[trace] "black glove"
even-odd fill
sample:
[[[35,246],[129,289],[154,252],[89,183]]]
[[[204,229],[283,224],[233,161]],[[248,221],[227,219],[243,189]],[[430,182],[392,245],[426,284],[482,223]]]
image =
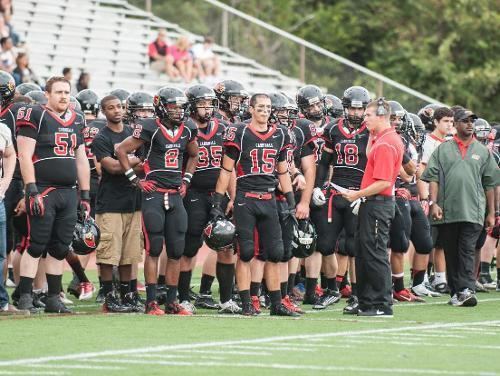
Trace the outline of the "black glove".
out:
[[[90,203],[90,194],[88,190],[81,190],[80,193],[79,214],[83,220],[83,218],[88,218],[90,215],[91,210]]]
[[[216,192],[215,192],[212,197],[212,207],[210,211],[210,217],[213,221],[219,218],[225,218],[225,214],[223,209],[222,208],[222,202],[224,198],[224,195],[220,193]]]
[[[295,217],[296,207],[295,199],[293,191],[291,191],[284,194],[287,204],[287,208],[282,212],[283,218],[284,220],[289,218],[290,217]]]
[[[37,217],[42,217],[45,211],[44,206],[43,198],[38,191],[38,189],[35,183],[28,183],[25,188],[26,211],[29,215]]]

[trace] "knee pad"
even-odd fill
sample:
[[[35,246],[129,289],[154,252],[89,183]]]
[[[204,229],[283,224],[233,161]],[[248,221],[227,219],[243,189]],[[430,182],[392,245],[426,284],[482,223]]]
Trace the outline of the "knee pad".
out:
[[[152,233],[145,235],[145,243],[146,250],[149,256],[154,257],[159,257],[163,249],[163,245],[164,241],[163,237],[161,233],[155,233],[151,234]]]
[[[166,249],[168,259],[176,260],[180,260],[180,259],[182,256],[185,248],[179,245],[169,246],[167,244]]]
[[[195,236],[187,233],[186,237],[184,250],[183,255],[190,258],[196,256],[199,250],[202,245],[202,241],[201,236]]]
[[[317,238],[317,243],[316,250],[322,254],[324,256],[329,256],[333,254],[335,250],[333,242],[328,238],[330,237],[322,236]]]
[[[65,259],[69,251],[69,247],[70,246],[59,243],[55,244],[49,248],[48,253],[49,255],[58,260],[61,261]]]
[[[267,261],[275,263],[281,262],[284,256],[284,249],[282,244],[279,246],[273,247],[272,249],[266,250],[267,252]]]
[[[238,246],[239,258],[244,262],[249,262],[253,259],[254,255],[254,245],[253,241],[247,240],[238,240]]]
[[[45,246],[40,244],[34,243],[30,243],[30,244],[27,249],[28,254],[34,258],[39,258],[43,255],[45,250]]]

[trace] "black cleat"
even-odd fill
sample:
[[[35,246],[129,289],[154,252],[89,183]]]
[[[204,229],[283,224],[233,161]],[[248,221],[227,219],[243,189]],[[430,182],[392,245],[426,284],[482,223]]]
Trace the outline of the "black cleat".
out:
[[[356,315],[358,314],[359,310],[359,302],[357,296],[353,295],[351,295],[351,296],[347,301],[347,305],[343,310],[343,314]]]
[[[55,295],[53,296],[48,296],[46,300],[45,307],[44,311],[46,312],[44,313],[50,313],[69,314],[74,312],[65,306],[61,301],[59,295]]]
[[[33,304],[33,298],[31,294],[21,294],[18,299],[17,302],[17,307],[19,310],[28,311],[32,314],[37,313],[39,312],[39,308],[38,310]]]
[[[271,304],[270,311],[270,315],[282,316],[295,317],[300,317],[300,314],[289,309],[284,305],[280,304],[275,306]]]
[[[204,294],[200,294],[195,300],[193,305],[197,308],[212,309],[219,309],[219,304],[213,299],[212,295]]]
[[[67,288],[67,292],[77,298],[79,298],[80,294],[80,283],[77,277],[75,276],[73,276],[73,278],[69,284]]]
[[[98,293],[95,300],[96,303],[104,303],[105,296],[104,295],[102,286],[99,287]]]
[[[117,296],[115,296],[114,292],[111,292],[106,295],[103,306],[102,307],[102,311],[106,313],[127,313],[136,312],[134,308],[132,306],[128,305],[122,304]]]
[[[257,316],[258,314],[255,309],[251,302],[247,303],[242,303],[242,308],[241,315],[248,316]]]
[[[303,304],[315,306],[319,306],[321,305],[320,301],[321,297],[319,295],[315,294],[313,295],[305,295],[304,297]]]
[[[477,305],[477,299],[475,294],[473,290],[467,289],[465,289],[461,292],[459,292],[457,297],[458,299],[458,305],[460,306],[469,307],[473,307]]]
[[[167,291],[166,285],[157,285],[156,292],[156,300],[158,304],[159,305],[163,305],[166,303]]]
[[[125,295],[122,301],[122,306],[127,306],[131,308],[132,312],[141,312],[143,313],[145,308],[143,304],[138,300],[138,298],[134,292],[130,292]]]
[[[314,307],[311,308],[320,310],[325,308],[333,304],[338,302],[341,298],[341,294],[337,291],[330,290],[326,289],[323,294],[319,299],[318,303],[312,306]]]
[[[189,300],[191,301],[195,301],[199,296],[199,294],[194,291],[192,287],[191,287],[189,291]]]
[[[37,308],[43,309],[46,305],[47,294],[42,292],[34,292],[32,293],[33,301],[33,305]]]

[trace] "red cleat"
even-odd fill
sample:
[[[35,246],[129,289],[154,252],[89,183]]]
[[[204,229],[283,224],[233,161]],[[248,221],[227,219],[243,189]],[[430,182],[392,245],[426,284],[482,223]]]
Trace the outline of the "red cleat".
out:
[[[320,286],[319,283],[317,286],[316,284],[315,293],[315,294],[319,296],[320,298],[323,294],[323,290]]]
[[[398,292],[394,291],[393,292],[393,298],[398,301],[403,302],[424,302],[426,301],[422,298],[415,295],[408,289],[405,289]]]
[[[303,314],[306,313],[293,303],[288,295],[286,295],[282,300],[282,304],[288,309],[293,312],[295,312],[299,314]]]
[[[251,303],[254,308],[255,312],[258,314],[262,313],[261,312],[261,309],[260,300],[258,296],[251,296]]]
[[[349,298],[352,294],[352,289],[350,285],[345,285],[340,291],[342,298]]]
[[[193,313],[189,311],[179,304],[177,303],[171,303],[165,305],[165,309],[164,313],[166,314],[175,315],[183,315],[188,316],[193,315]]]
[[[159,316],[166,314],[164,313],[166,312],[161,309],[156,301],[151,301],[153,302],[150,302],[146,305],[145,314]]]

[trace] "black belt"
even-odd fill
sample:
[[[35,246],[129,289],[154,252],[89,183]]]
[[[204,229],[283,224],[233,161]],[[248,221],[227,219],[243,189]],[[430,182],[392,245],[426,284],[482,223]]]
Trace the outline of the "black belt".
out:
[[[365,199],[368,201],[390,201],[394,202],[395,200],[394,196],[376,195],[372,196],[370,196]]]

